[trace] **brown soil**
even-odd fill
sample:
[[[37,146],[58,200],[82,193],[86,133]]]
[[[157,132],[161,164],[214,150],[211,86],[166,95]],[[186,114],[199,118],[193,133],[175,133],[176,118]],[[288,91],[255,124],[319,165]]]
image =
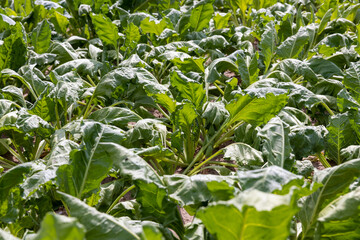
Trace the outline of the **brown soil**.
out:
[[[187,211],[183,208],[179,208],[180,213],[183,221],[184,225],[189,224],[193,221],[194,217],[194,216],[189,215]]]

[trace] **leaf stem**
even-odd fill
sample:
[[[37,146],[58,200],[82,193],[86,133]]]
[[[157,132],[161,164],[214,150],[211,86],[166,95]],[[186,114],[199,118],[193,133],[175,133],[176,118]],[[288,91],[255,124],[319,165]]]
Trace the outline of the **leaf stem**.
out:
[[[169,120],[171,120],[169,115],[163,110],[159,104],[156,104],[156,107],[164,116],[166,118]]]
[[[321,101],[321,105],[326,109],[331,116],[334,116],[335,115],[333,111],[329,108],[327,104]]]
[[[17,164],[11,161],[0,156],[0,162],[3,162],[4,164],[12,166],[16,166]]]
[[[6,143],[4,139],[0,139],[0,144],[2,144],[12,155],[22,163],[26,162],[22,160],[19,154],[15,151]]]
[[[88,113],[90,109],[91,105],[92,102],[94,98],[94,94],[93,93],[88,103],[87,104],[83,117],[83,119],[86,119],[87,118],[89,113]]]
[[[96,85],[89,75],[86,76],[90,83],[93,87],[96,87]]]
[[[106,214],[109,214],[110,212],[116,205],[121,199],[123,197],[129,192],[135,188],[135,185],[131,185],[131,186],[124,190],[114,201],[106,212]]]
[[[204,161],[198,165],[194,167],[194,169],[190,172],[186,175],[190,176],[192,175],[205,164],[207,163],[214,158],[219,155],[223,152],[223,149],[222,149],[220,150],[219,150]]]
[[[317,153],[316,155],[322,164],[325,168],[330,168],[331,166],[324,156],[323,155],[322,153]]]

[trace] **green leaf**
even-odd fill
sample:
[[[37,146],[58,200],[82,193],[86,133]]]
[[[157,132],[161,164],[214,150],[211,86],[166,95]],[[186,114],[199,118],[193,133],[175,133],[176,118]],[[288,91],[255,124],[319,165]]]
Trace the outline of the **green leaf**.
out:
[[[190,18],[189,23],[190,21],[190,25],[194,30],[195,31],[200,31],[204,28],[208,27],[209,22],[214,12],[212,1],[202,1],[197,4],[194,7],[191,12]]]
[[[0,240],[20,240],[20,238],[18,238],[7,232],[2,229],[0,229]]]
[[[319,153],[324,150],[325,146],[325,136],[328,132],[324,126],[303,126],[295,126],[291,128],[291,132],[289,134],[290,141],[292,149],[292,151],[295,155],[296,159],[298,159]]]
[[[44,138],[49,138],[54,131],[53,127],[47,122],[42,119],[38,116],[29,114],[25,109],[20,109],[19,111],[10,113],[4,116],[0,120],[0,131],[13,131],[24,135],[28,133],[33,135],[37,135]]]
[[[118,47],[118,42],[119,38],[117,26],[111,22],[111,20],[105,16],[101,14],[92,14],[90,15],[95,28],[95,30],[100,39],[107,45],[112,45],[116,50]]]
[[[228,26],[228,22],[231,16],[231,14],[230,12],[226,13],[216,12],[214,18],[215,28],[218,29],[222,29],[227,27]]]
[[[48,48],[50,47],[51,37],[51,32],[49,24],[47,20],[43,20],[43,21],[39,23],[37,27],[35,28],[34,29],[31,35],[31,40],[34,47],[35,52],[39,53],[39,54],[47,52]]]
[[[3,44],[0,45],[0,70],[7,68],[14,70],[18,70],[21,66],[25,64],[27,51],[25,40],[23,33],[23,26],[18,21],[15,25],[10,27],[10,31],[11,31],[10,35],[3,40]]]
[[[50,53],[55,54],[57,55],[57,59],[60,63],[61,64],[69,61],[78,59],[80,58],[80,54],[76,52],[72,46],[67,42],[53,42],[50,47],[48,51]]]
[[[237,54],[236,58],[236,62],[238,65],[238,71],[241,75],[242,85],[244,88],[247,87],[257,81],[259,79],[257,79],[259,71],[257,64],[257,62],[258,54],[254,54],[251,59],[248,57],[244,57],[239,54]]]
[[[248,171],[238,171],[238,177],[237,179],[240,185],[242,190],[256,189],[263,192],[272,193],[276,192],[280,193],[283,192],[287,193],[292,186],[302,187],[304,183],[304,180],[302,176],[296,175],[280,167],[276,166],[271,166],[266,168]]]
[[[118,127],[123,129],[127,129],[128,127],[128,123],[131,122],[135,122],[140,121],[141,117],[132,111],[126,108],[114,107],[107,107],[98,110],[92,113],[89,117],[89,118],[102,123],[105,124],[110,124]]]
[[[49,95],[49,89],[47,89],[41,93],[37,100],[29,111],[29,113],[33,114],[38,116],[46,121],[54,121],[56,120],[56,116],[54,111],[55,107],[55,103],[54,99],[50,98]]]
[[[277,33],[276,31],[274,22],[271,22],[267,24],[264,32],[261,36],[260,47],[262,51],[264,58],[265,72],[266,72],[270,65],[276,49],[277,37]]]
[[[4,99],[0,99],[0,119],[5,115],[13,111],[14,109],[15,111],[15,103],[12,101]]]
[[[230,123],[234,123],[242,120],[249,123],[257,126],[268,122],[272,118],[286,105],[287,101],[287,96],[284,94],[275,95],[275,94],[270,92],[263,96],[258,97],[256,96],[252,96],[248,94],[245,95],[237,94],[235,99],[229,102],[226,107],[230,114]]]
[[[55,179],[56,175],[56,170],[58,169],[51,167],[48,168],[37,172],[26,178],[26,180],[20,186],[24,189],[23,193],[26,198],[30,197],[33,194],[43,186],[47,183]]]
[[[0,91],[4,97],[6,99],[7,99],[11,100],[15,102],[23,107],[26,107],[26,105],[22,90],[21,88],[18,88],[14,86],[7,86],[3,88]],[[1,117],[1,113],[0,115]]]
[[[315,237],[313,231],[316,225],[317,221],[319,217],[319,213],[327,206],[331,205],[332,201],[348,191],[349,186],[353,181],[359,177],[360,173],[360,159],[356,159],[344,163],[338,166],[324,169],[324,170],[315,172],[313,179],[314,182],[322,183],[324,185],[315,192],[309,196],[301,200],[302,205],[302,209],[300,210],[299,215],[302,225],[302,234],[306,237],[312,238]]]
[[[52,10],[52,15],[50,18],[50,22],[53,23],[55,28],[57,32],[62,32],[60,33],[66,34],[69,23],[69,22],[68,18],[63,15],[57,11],[55,9],[53,12]]]
[[[106,177],[112,166],[114,159],[110,157],[109,153],[115,146],[110,141],[114,141],[118,137],[113,133],[117,130],[96,122],[87,122],[82,129],[83,133],[83,141],[79,149],[73,150],[70,155],[71,163],[60,168],[57,172],[59,184],[65,188],[61,190],[68,189],[70,194],[74,195],[79,198],[82,198],[89,195],[93,191],[99,188],[102,180]]]
[[[168,20],[167,18],[163,18],[161,21],[150,19],[150,17],[147,17],[141,21],[140,27],[143,33],[153,33],[157,35],[158,37],[164,30],[164,29],[168,27]]]
[[[192,103],[193,103],[197,110],[201,109],[204,103],[206,95],[203,85],[187,77],[179,71],[174,71],[171,75],[170,79],[171,85],[175,87],[180,93],[180,96],[185,99],[187,99]]]
[[[130,22],[125,30],[125,34],[126,38],[125,42],[126,46],[131,47],[135,47],[136,45],[139,41],[141,36],[140,33],[139,28],[132,22]]]
[[[203,112],[202,117],[205,121],[205,126],[209,128],[213,126],[219,129],[225,121],[229,116],[229,112],[227,111],[223,102],[207,102],[206,107]]]
[[[360,203],[360,187],[355,189],[355,190],[340,197],[335,200],[321,211],[319,215],[318,221],[320,222],[319,231],[318,231],[322,237],[330,237],[333,239],[355,239],[360,237],[359,229],[360,230],[358,223],[360,219],[360,211],[359,207]]]
[[[244,143],[235,143],[229,145],[223,149],[224,153],[224,159],[228,159],[232,161],[235,161],[238,165],[243,166],[249,166],[260,165],[260,166],[264,164],[264,161],[261,152]]]
[[[279,118],[275,117],[268,122],[259,132],[259,136],[262,140],[263,144],[262,149],[264,157],[267,159],[269,165],[275,165],[291,171],[292,166],[294,162],[292,152],[292,148],[291,148],[289,136],[290,130],[289,126]]]
[[[294,196],[291,194],[281,196],[269,193],[265,193],[253,189],[241,193],[236,197],[228,201],[222,201],[215,203],[211,203],[208,207],[200,209],[196,216],[201,219],[210,233],[220,240],[255,239],[286,239],[290,234],[290,221],[298,210]]]
[[[292,36],[287,38],[284,42],[281,43],[276,52],[278,56],[284,59],[287,58],[296,58],[304,48],[305,44],[307,44],[309,37],[308,31],[304,28],[300,28],[298,32]]]
[[[212,83],[221,78],[221,73],[227,70],[233,71],[237,73],[238,71],[238,65],[228,57],[223,57],[225,58],[219,58],[213,61],[206,69],[206,73],[207,73],[205,77],[207,83]]]
[[[180,107],[179,107],[175,113],[175,120],[176,124],[180,125],[182,128],[186,129],[190,129],[191,125],[195,119],[196,119],[197,115],[196,111],[194,107],[191,103],[187,102],[186,102]]]
[[[58,194],[62,200],[70,210],[71,217],[76,217],[81,224],[85,227],[86,231],[85,237],[89,240],[102,239],[106,240],[111,239],[115,236],[118,238],[127,239],[141,239],[132,231],[132,227],[130,226],[124,221],[120,219],[117,219],[107,214],[99,212],[94,208],[90,207],[80,200],[76,198],[64,193],[58,192]]]
[[[356,143],[356,135],[351,126],[349,115],[347,112],[342,114],[338,114],[331,117],[327,129],[330,132],[326,136],[326,147],[325,149],[327,154],[330,159],[335,161],[339,164],[343,162],[343,160],[340,153],[343,148],[347,147]]]
[[[335,75],[340,76],[344,75],[343,74],[341,70],[337,65],[330,61],[323,58],[318,57],[314,57],[309,60],[309,66],[316,74],[320,74],[325,78],[329,78]]]
[[[343,89],[338,93],[337,98],[337,105],[339,109],[340,112],[343,112],[353,109],[357,110],[360,106],[360,105],[349,93],[346,89]],[[356,97],[358,97],[357,95]]]
[[[170,61],[176,66],[183,72],[195,71],[196,72],[205,72],[204,67],[203,65],[206,59],[191,57],[189,54],[181,52],[170,51],[166,51],[166,52],[160,55],[159,56],[160,59]]]
[[[302,76],[308,81],[312,83],[315,83],[319,81],[319,80],[314,71],[309,67],[307,63],[296,59],[286,59],[282,61],[281,61],[277,67],[286,74],[293,79],[295,79],[301,76]]]
[[[213,36],[207,37],[203,39],[199,42],[199,46],[205,50],[210,49],[214,50],[217,49],[222,49],[226,48],[229,44],[225,38],[223,36],[219,35],[215,35]]]
[[[78,240],[85,239],[85,230],[83,225],[79,223],[77,219],[64,216],[53,213],[48,213],[44,218],[41,223],[40,229],[37,233],[32,239],[37,240],[50,240],[54,239],[73,240]]]
[[[173,199],[182,206],[186,206],[203,203],[204,202],[220,200],[228,200],[232,198],[236,192],[234,186],[235,182],[232,178],[228,177],[212,175],[197,175],[189,177],[184,175],[180,175],[167,175],[163,178],[166,186],[169,193],[169,197]]]
[[[319,26],[319,28],[317,34],[320,35],[323,31],[329,22],[331,18],[332,12],[333,14],[333,9],[329,9],[324,15],[321,19]]]
[[[77,60],[67,61],[67,62],[55,68],[54,70],[57,74],[62,75],[73,71],[86,78],[88,74],[92,78],[97,77],[97,76],[100,72],[100,76],[103,76],[110,71],[108,64],[100,62],[95,60],[89,59],[79,59]]]
[[[343,81],[344,85],[358,96],[360,96],[360,63],[351,63],[350,68],[348,68],[345,72],[344,80]]]
[[[342,149],[340,153],[341,157],[342,157],[343,161],[348,161],[354,159],[360,158],[360,145],[351,145],[347,147]]]

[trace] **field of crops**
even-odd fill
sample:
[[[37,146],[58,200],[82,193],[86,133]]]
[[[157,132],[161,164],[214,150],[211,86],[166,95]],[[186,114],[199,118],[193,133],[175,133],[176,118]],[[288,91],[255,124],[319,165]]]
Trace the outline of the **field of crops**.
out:
[[[181,239],[204,240],[303,240],[307,239],[360,240],[360,4],[358,0],[203,0],[199,1],[153,0],[0,0],[0,240],[24,239],[29,240],[101,240],[114,239],[171,240]]]

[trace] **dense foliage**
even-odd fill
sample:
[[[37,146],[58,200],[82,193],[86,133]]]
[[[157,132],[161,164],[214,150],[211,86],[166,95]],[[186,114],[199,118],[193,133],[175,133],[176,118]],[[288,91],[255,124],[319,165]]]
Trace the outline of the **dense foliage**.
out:
[[[358,1],[326,0],[277,1],[241,0],[136,0],[132,1],[94,0],[1,0],[0,14],[0,239],[208,239],[230,240],[235,239],[360,239],[360,5]],[[194,217],[191,222],[184,222],[185,211]]]

